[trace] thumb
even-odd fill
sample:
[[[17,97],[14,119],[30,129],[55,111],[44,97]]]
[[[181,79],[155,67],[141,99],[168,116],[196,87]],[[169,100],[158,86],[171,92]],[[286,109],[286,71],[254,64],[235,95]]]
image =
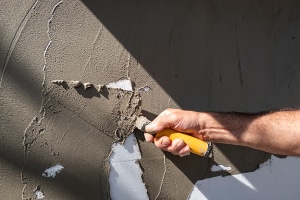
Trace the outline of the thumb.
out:
[[[149,123],[149,124],[145,126],[145,132],[149,133],[153,133],[152,134],[157,132],[156,123],[154,122],[153,122]]]

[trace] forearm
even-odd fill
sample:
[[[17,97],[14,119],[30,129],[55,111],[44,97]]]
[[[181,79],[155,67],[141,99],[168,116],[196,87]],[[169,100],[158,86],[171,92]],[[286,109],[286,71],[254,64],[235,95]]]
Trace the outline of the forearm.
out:
[[[215,142],[246,146],[277,154],[300,156],[300,111],[282,111],[265,114],[252,115],[242,114],[210,113],[202,113],[200,116],[203,123],[200,132],[204,140]]]

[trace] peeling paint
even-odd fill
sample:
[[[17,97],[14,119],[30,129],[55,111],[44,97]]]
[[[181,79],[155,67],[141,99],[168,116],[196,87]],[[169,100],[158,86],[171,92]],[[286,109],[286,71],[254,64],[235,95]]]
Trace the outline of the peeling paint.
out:
[[[34,192],[36,199],[41,199],[45,198],[45,196],[43,192],[44,191],[42,191],[40,186],[37,186],[36,190]]]
[[[139,88],[138,91],[140,93],[147,92],[152,90],[147,84],[146,86]]]
[[[127,79],[123,79],[125,80],[121,80],[107,84],[106,87],[108,88],[115,89],[119,89],[127,91],[133,91],[132,83],[131,80]]]
[[[47,169],[43,172],[42,176],[49,178],[53,178],[58,174],[60,173],[63,168],[64,170],[64,167],[62,165],[58,164],[56,165],[51,167]]]
[[[147,192],[146,187],[142,179],[142,171],[137,161],[141,158],[141,154],[138,147],[137,142],[133,134],[130,134],[127,138],[124,145],[118,144],[113,144],[112,149],[113,152],[110,157],[110,165],[111,167],[109,177],[111,200],[128,199],[142,199],[144,200],[149,199]]]
[[[211,171],[213,172],[222,171],[228,171],[232,169],[229,165],[229,167],[225,167],[224,165],[214,165],[211,167]]]

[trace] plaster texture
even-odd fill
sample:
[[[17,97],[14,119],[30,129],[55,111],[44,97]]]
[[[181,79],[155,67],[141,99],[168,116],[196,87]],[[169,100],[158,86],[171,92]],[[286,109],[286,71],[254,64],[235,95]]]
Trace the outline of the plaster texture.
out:
[[[130,125],[132,119],[126,115],[127,122],[120,124],[123,114],[138,115],[141,111],[147,118],[152,119],[167,107],[189,109],[199,111],[242,112],[253,113],[284,108],[299,107],[300,103],[300,21],[300,2],[296,0],[266,1],[170,0],[165,1],[157,0],[152,1],[138,0],[129,1],[29,0],[5,0],[0,2],[0,144],[0,199],[25,199],[45,197],[49,199],[110,199],[109,176],[109,159],[112,152],[111,148],[115,141],[124,142],[126,137],[135,128]],[[269,159],[271,154],[243,147],[215,144],[213,158],[205,158],[193,155],[182,158],[163,152],[144,140],[142,133],[136,130],[135,134],[140,148],[141,156],[139,162],[143,173],[142,177],[148,192],[149,199],[187,199],[196,181],[222,175],[229,175],[255,171],[259,165]],[[133,92],[100,86],[126,79],[132,80]],[[42,177],[44,170],[58,164],[65,168],[53,178]],[[210,172],[212,165],[230,166],[231,170]],[[84,84],[74,88],[74,81],[79,81]],[[146,88],[146,92],[137,92],[141,88]],[[120,127],[123,132],[118,134]]]

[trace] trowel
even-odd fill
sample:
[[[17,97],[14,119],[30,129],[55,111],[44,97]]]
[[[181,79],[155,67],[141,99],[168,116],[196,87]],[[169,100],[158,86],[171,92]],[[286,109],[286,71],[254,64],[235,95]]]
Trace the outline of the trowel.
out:
[[[160,137],[165,136],[169,137],[171,141],[172,141],[179,138],[183,140],[190,148],[190,152],[201,156],[205,156],[206,157],[210,155],[212,148],[211,143],[208,143],[201,140],[188,134],[187,134],[170,129],[164,129],[163,131],[156,133],[154,133],[156,138]],[[138,129],[144,132],[145,132],[145,128],[151,121],[147,119],[147,118],[143,116],[139,116],[136,121],[135,124]]]
[[[145,132],[145,126],[152,121],[149,120],[141,114],[141,99],[140,95],[141,91],[148,90],[148,87],[145,87],[144,90],[141,88],[136,91],[131,90],[131,94],[127,101],[123,102],[123,106],[120,106],[119,114],[118,129],[116,132],[116,136],[120,137],[120,139],[125,139],[121,136],[125,136],[132,132],[136,128]],[[212,148],[211,144],[203,141],[199,139],[188,134],[183,133],[170,129],[165,129],[162,131],[154,134],[156,138],[160,137],[165,136],[169,137],[171,141],[172,141],[178,138],[183,140],[190,148],[190,152],[202,156],[209,156],[211,152]],[[127,85],[131,85],[131,80],[123,80],[122,85],[127,81]],[[130,91],[129,87],[125,90]],[[112,88],[111,85],[108,86]],[[112,87],[115,88],[117,87]],[[127,98],[123,99],[124,100]]]

